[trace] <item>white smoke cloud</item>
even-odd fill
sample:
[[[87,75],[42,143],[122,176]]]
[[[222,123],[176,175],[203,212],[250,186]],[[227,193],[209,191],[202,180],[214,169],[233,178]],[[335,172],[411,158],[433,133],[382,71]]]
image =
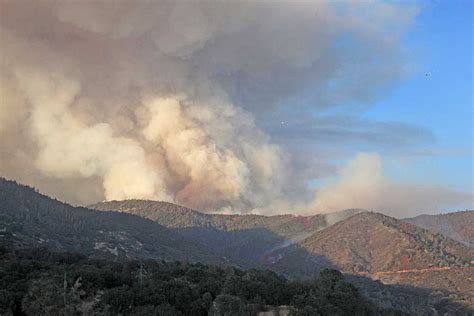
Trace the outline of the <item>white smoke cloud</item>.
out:
[[[133,2],[29,1],[7,1],[0,1],[1,62],[0,67],[0,174],[36,186],[47,193],[82,205],[101,199],[145,198],[171,201],[207,211],[272,213],[289,211],[309,197],[304,178],[289,163],[291,156],[259,128],[259,122],[266,113],[279,110],[283,102],[311,85],[315,96],[313,111],[344,103],[364,102],[380,94],[404,74],[399,38],[417,12],[412,5],[373,3],[292,2],[138,1]],[[333,206],[333,193],[323,191],[317,210]]]
[[[444,207],[459,205],[465,205],[473,202],[473,195],[441,186],[404,182],[398,182],[390,179],[384,175],[382,159],[375,153],[359,153],[356,157],[341,168],[336,179],[320,188],[317,192],[313,202],[306,212],[310,213],[327,213],[352,208],[357,208],[378,211],[396,217],[405,217],[419,212],[432,213],[442,211]]]
[[[372,209],[376,204],[376,200],[380,195],[381,185],[384,181],[382,163],[380,158],[377,154],[371,153],[360,153],[339,171],[339,176],[337,180],[322,187],[318,191],[313,207],[317,212],[331,212],[344,209],[353,208],[365,208]]]
[[[104,194],[107,199],[150,198],[156,198],[166,200],[172,200],[163,186],[157,169],[148,165],[145,158],[145,153],[142,147],[131,139],[114,136],[112,129],[109,124],[101,123],[89,126],[84,124],[75,117],[69,108],[80,89],[77,83],[52,73],[47,76],[40,72],[16,71],[16,78],[19,86],[31,105],[31,120],[30,125],[32,134],[40,148],[36,160],[36,166],[45,174],[56,177],[67,177],[74,176],[89,177],[97,175],[103,178]]]

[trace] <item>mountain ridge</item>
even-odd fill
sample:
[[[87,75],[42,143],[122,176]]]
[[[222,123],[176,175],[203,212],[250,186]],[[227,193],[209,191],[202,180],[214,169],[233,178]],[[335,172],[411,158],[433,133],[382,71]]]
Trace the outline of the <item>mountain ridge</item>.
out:
[[[371,273],[389,271],[397,271],[409,269],[417,269],[442,266],[449,266],[458,267],[468,265],[474,258],[473,250],[443,235],[420,228],[405,221],[396,219],[379,213],[369,212],[364,212],[357,214],[326,228],[299,242],[297,246],[284,250],[281,258],[291,258],[303,250],[307,253],[324,257],[343,271],[355,273]]]
[[[171,229],[145,217],[156,214],[151,207],[147,212],[136,204],[132,215],[128,213],[136,201],[116,202],[115,206],[124,203],[128,206],[113,212],[108,206],[105,211],[74,207],[40,194],[32,188],[0,178],[0,232],[0,244],[11,248],[46,247],[51,250],[78,252],[92,257],[119,260],[130,258],[152,258],[170,261],[174,260],[228,265],[246,268],[269,269],[291,278],[311,278],[324,268],[335,268],[351,274],[379,279],[385,283],[402,284],[435,290],[442,290],[443,295],[454,295],[459,298],[460,303],[474,306],[474,290],[468,282],[473,276],[474,269],[468,264],[472,257],[472,250],[462,244],[442,235],[417,227],[404,220],[400,220],[377,213],[350,210],[341,216],[348,217],[332,225],[325,214],[309,217],[284,215],[269,217],[258,215],[210,215],[183,208],[178,212],[174,212],[175,205],[168,203],[146,202],[152,206],[163,205],[169,207],[156,220],[169,220],[168,225],[175,224]],[[375,286],[362,281],[359,287],[368,291]],[[403,269],[412,269],[416,272],[398,273]],[[379,286],[375,287],[371,295],[377,296]],[[446,266],[450,269],[429,270],[430,267],[441,268]],[[376,275],[386,271],[393,274]],[[185,221],[179,214],[186,214]],[[391,249],[399,249],[390,255]],[[463,282],[457,288],[456,283]],[[422,272],[416,269],[427,269]]]
[[[334,218],[343,219],[348,217],[358,212],[366,211],[361,209],[349,209],[338,212],[326,214],[319,214],[306,216],[289,214],[270,215],[250,214],[235,214],[231,215],[227,214],[206,213],[168,202],[131,199],[129,200],[100,202],[87,207],[104,211],[116,211],[129,213],[141,216],[156,221],[162,225],[175,228],[204,227],[211,227],[216,229],[229,231],[264,227],[284,235],[289,235],[297,230],[310,231],[318,230],[335,222]],[[290,232],[283,231],[284,226],[295,225],[296,227]]]
[[[275,215],[271,216],[250,214],[234,215],[204,213],[167,202],[140,200],[126,200],[104,202],[92,205],[89,207],[107,212],[111,210],[139,215],[157,222],[169,228],[173,228],[183,236],[207,246],[231,261],[248,268],[261,267],[268,260],[267,254],[277,249],[283,248],[295,243],[328,226],[338,220],[363,210],[353,209],[334,214],[320,214],[312,216],[282,215]]]
[[[405,219],[407,221],[420,227],[434,231],[443,234],[468,246],[474,249],[474,210],[467,210],[441,214],[427,215],[425,214]]]
[[[290,264],[290,268],[280,268],[282,258],[295,256],[286,253],[294,249],[304,257],[312,256],[310,270],[316,265],[323,267],[336,267],[352,273],[365,273],[402,270],[411,268],[425,268],[433,266],[456,265],[468,264],[474,258],[473,251],[446,236],[413,225],[403,219],[397,219],[378,213],[361,210],[350,210],[336,214],[341,219],[330,226],[326,217],[334,214],[322,214],[311,216],[277,215],[273,216],[253,215],[227,215],[203,213],[170,203],[139,200],[103,202],[91,207],[102,210],[115,210],[137,214],[156,221],[168,227],[173,227],[186,237],[207,245],[236,261],[242,258],[250,259],[250,266],[275,268],[288,275],[290,270],[295,270],[294,266],[300,266],[307,259],[301,258],[298,263]],[[345,244],[337,244],[337,240],[343,240]]]
[[[89,255],[108,258],[146,257],[170,260],[184,260],[210,262],[223,262],[220,258],[209,252],[200,245],[184,238],[179,234],[153,221],[130,214],[114,212],[107,213],[80,207],[75,207],[48,197],[38,192],[33,188],[19,184],[14,181],[0,178],[0,241],[4,245],[17,248],[34,247],[46,247],[58,251],[68,251],[85,253]]]

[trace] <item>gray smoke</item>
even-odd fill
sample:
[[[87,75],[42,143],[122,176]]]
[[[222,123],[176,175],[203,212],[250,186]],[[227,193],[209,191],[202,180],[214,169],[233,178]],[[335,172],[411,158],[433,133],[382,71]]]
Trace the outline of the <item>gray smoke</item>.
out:
[[[402,4],[345,2],[171,1],[13,1],[0,1],[1,62],[0,93],[0,174],[36,186],[44,192],[77,204],[86,204],[101,200],[139,198],[165,200],[204,210],[217,211],[272,213],[286,211],[310,201],[312,194],[291,163],[291,155],[278,145],[258,125],[267,114],[281,111],[285,102],[306,89],[313,89],[315,97],[313,111],[347,103],[367,101],[382,93],[404,74],[399,39],[416,14],[416,8]]]

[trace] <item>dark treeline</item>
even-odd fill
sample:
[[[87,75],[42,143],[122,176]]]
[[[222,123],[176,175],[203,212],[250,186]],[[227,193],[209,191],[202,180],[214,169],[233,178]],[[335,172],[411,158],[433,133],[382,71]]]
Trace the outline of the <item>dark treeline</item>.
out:
[[[317,279],[305,282],[290,281],[270,271],[247,270],[243,271],[233,268],[227,268],[182,262],[167,262],[154,260],[115,262],[100,260],[92,260],[82,255],[69,253],[54,253],[44,249],[27,249],[10,252],[3,248],[0,251],[0,315],[257,315],[260,311],[277,310],[289,310],[290,315],[364,315],[386,313],[377,309],[360,295],[356,288],[344,280],[344,276],[336,270],[324,270]]]

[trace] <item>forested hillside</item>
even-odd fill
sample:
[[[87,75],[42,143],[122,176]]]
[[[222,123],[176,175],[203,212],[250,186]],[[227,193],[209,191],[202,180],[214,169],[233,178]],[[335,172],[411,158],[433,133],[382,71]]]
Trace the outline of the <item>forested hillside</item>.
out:
[[[262,311],[289,311],[291,315],[372,315],[385,314],[392,310],[377,307],[365,299],[356,288],[347,282],[342,274],[335,270],[324,270],[317,279],[305,282],[291,282],[269,271],[260,271],[254,270],[242,271],[237,269],[178,262],[168,262],[151,260],[118,262],[90,260],[83,256],[69,253],[51,253],[44,249],[31,249],[12,252],[0,248],[0,315],[23,314],[30,315],[226,315],[232,316],[255,315]]]
[[[196,241],[238,264],[244,267],[264,267],[274,259],[272,253],[277,249],[281,249],[304,239],[316,232],[327,227],[336,221],[341,220],[362,211],[357,209],[347,210],[333,214],[320,214],[312,216],[279,215],[271,216],[266,216],[250,214],[242,215],[228,215],[203,213],[171,203],[157,201],[135,200],[127,200],[123,201],[110,201],[91,205],[90,208],[106,211],[114,211],[137,215],[155,221],[164,226],[174,229],[186,238]]]
[[[283,236],[291,236],[299,232],[312,232],[328,225],[324,215],[306,216],[283,215],[269,216],[256,215],[252,214],[244,215],[234,215],[212,214],[204,213],[174,204],[166,202],[141,200],[125,200],[123,201],[111,201],[98,203],[90,206],[90,208],[100,210],[109,210],[138,215],[155,221],[166,227],[180,228],[199,227],[208,227],[226,231],[247,230],[257,228],[265,228],[271,232]]]
[[[31,188],[0,178],[0,244],[4,247],[0,272],[3,284],[0,302],[5,310],[23,310],[31,315],[42,314],[47,307],[50,313],[59,314],[72,307],[71,315],[78,310],[103,314],[159,315],[161,310],[167,315],[208,313],[218,315],[249,315],[279,306],[282,313],[289,310],[298,315],[331,314],[348,314],[344,307],[355,304],[376,314],[381,311],[396,310],[411,314],[425,314],[431,311],[454,313],[468,310],[468,306],[474,306],[472,280],[474,270],[470,265],[473,250],[444,236],[380,214],[350,210],[338,215],[337,219],[352,216],[335,224],[325,216],[302,217],[287,215],[269,217],[252,215],[210,215],[183,208],[175,212],[177,205],[165,203],[165,211],[155,211],[160,202],[142,201],[138,205],[154,205],[145,216],[138,207],[128,214],[128,209],[107,212],[74,207],[42,195]],[[325,271],[319,281],[310,281],[327,268],[360,275],[345,275],[355,288],[347,285],[339,273]],[[167,220],[169,228],[149,219],[152,215]],[[184,298],[176,298],[170,293],[183,290]],[[281,297],[273,291],[281,289],[291,297]],[[307,281],[288,281],[274,272],[293,280],[297,277]],[[72,252],[81,254],[57,254],[49,251]],[[389,286],[369,278],[378,279],[395,285]],[[205,266],[196,262],[214,265]]]
[[[67,204],[52,199],[37,192],[32,188],[0,178],[0,244],[8,248],[41,247],[62,251],[73,251],[101,258],[119,259],[143,257],[171,260],[189,260],[195,262],[224,262],[219,258],[213,255],[205,248],[200,245],[153,221],[129,214],[113,212],[101,212],[83,208],[73,207]]]

